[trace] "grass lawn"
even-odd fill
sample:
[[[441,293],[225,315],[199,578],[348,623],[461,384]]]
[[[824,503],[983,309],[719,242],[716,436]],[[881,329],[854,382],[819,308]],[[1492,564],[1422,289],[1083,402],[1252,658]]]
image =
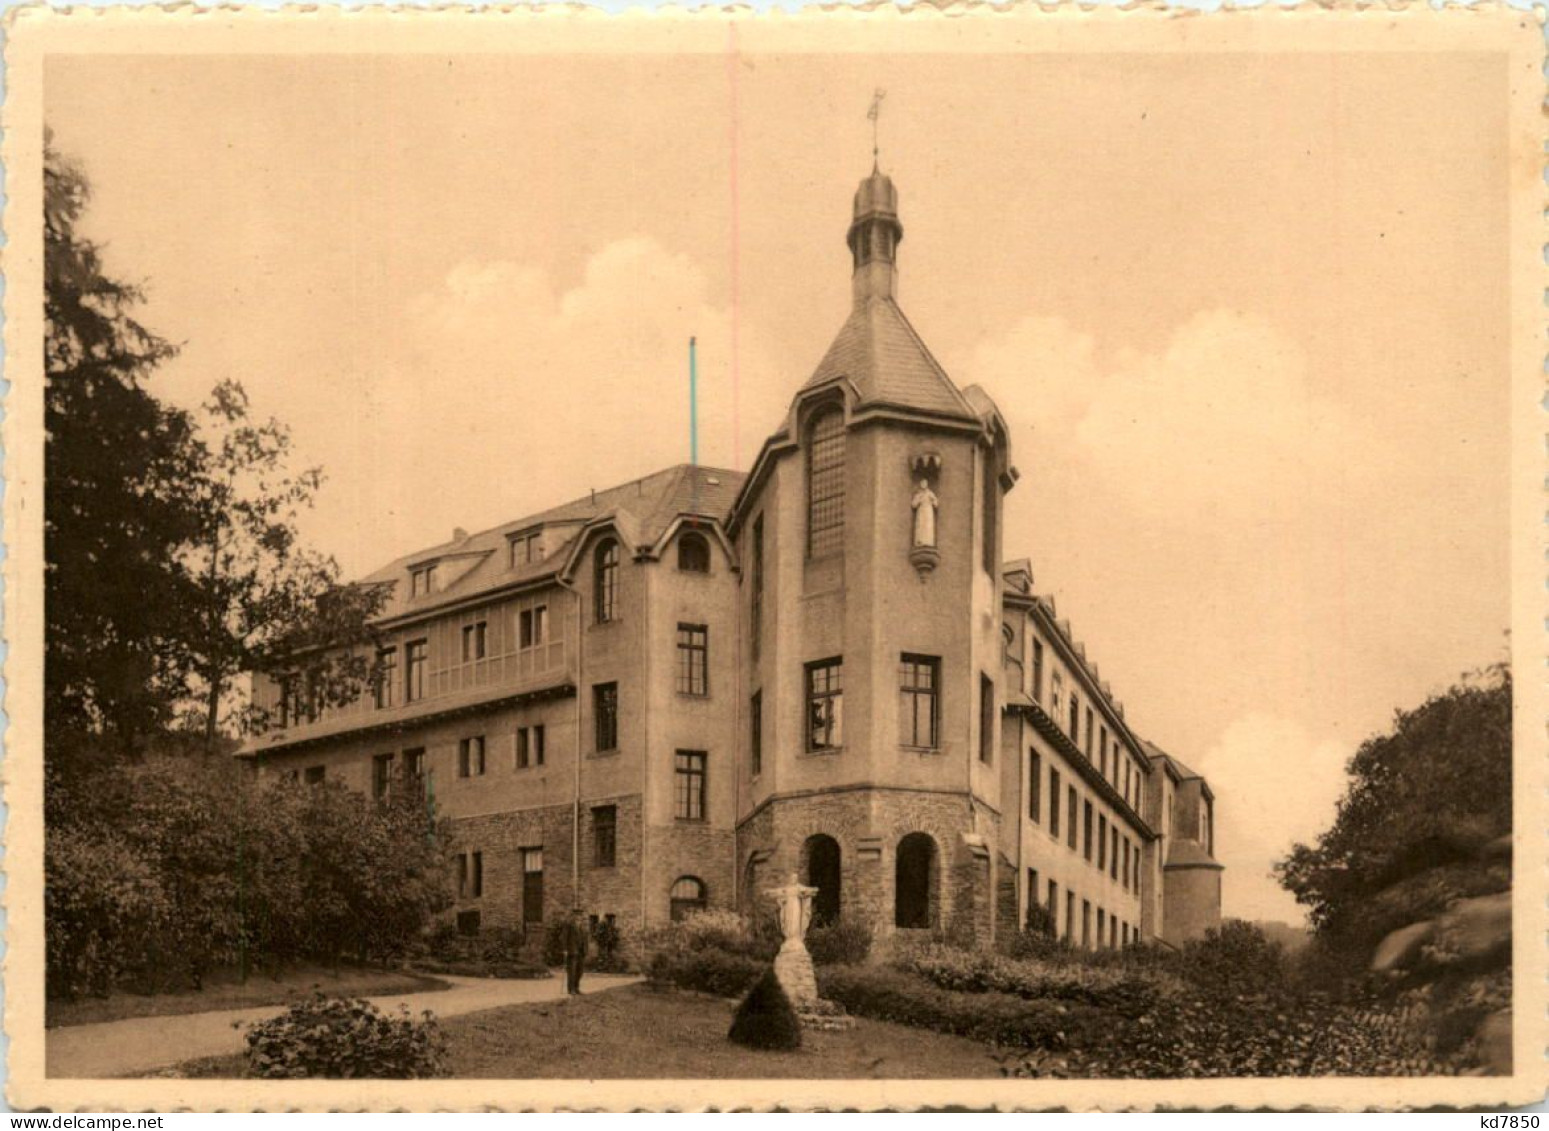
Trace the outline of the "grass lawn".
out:
[[[861,1018],[847,1032],[803,1032],[803,1048],[790,1052],[754,1051],[733,1044],[726,1037],[736,1003],[704,995],[635,985],[581,998],[477,1012],[441,1022],[450,1042],[449,1060],[453,1077],[477,1079],[572,1078],[729,1078],[953,1078],[1000,1077],[999,1065],[988,1046],[973,1041]],[[175,1075],[226,1078],[242,1074],[242,1057],[221,1057],[190,1062],[179,1067]]]
[[[254,972],[244,984],[235,969],[215,971],[206,978],[204,990],[160,994],[116,993],[104,998],[89,998],[73,1001],[50,1001],[47,1005],[47,1027],[51,1028],[120,1020],[135,1017],[179,1015],[209,1011],[287,1004],[308,997],[315,987],[333,995],[350,996],[384,995],[448,989],[449,984],[437,978],[400,971],[341,965],[337,973],[327,966],[306,964],[288,968],[276,976]]]

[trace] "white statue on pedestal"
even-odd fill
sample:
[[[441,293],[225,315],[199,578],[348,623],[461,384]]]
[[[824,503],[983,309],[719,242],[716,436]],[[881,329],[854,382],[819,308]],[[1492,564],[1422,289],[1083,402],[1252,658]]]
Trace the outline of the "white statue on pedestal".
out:
[[[936,528],[938,498],[931,489],[926,478],[921,477],[911,502],[914,515],[913,532],[913,546],[917,548],[935,548],[937,540]]]
[[[788,884],[782,887],[765,890],[766,894],[776,901],[783,938],[782,949],[797,948],[805,949],[804,936],[812,918],[812,904],[817,888],[801,884],[796,874],[791,872]]]

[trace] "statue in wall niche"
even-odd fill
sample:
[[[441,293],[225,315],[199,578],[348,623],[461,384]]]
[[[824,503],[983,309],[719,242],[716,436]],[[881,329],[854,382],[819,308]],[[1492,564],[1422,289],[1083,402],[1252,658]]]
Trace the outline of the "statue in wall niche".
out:
[[[937,508],[939,504],[938,498],[931,489],[928,480],[922,476],[918,481],[918,485],[911,502],[914,517],[913,522],[913,547],[935,549],[937,542]]]

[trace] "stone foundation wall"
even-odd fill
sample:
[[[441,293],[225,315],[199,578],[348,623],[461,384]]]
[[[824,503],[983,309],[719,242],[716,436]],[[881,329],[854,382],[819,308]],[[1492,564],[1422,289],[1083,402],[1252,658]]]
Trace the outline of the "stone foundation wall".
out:
[[[980,807],[980,831],[976,835],[970,803],[964,795],[907,790],[851,790],[777,799],[764,806],[739,828],[736,839],[736,858],[741,888],[738,906],[746,912],[763,899],[763,890],[784,883],[792,872],[807,881],[805,847],[810,836],[832,836],[840,848],[840,909],[845,918],[860,917],[869,923],[883,951],[896,931],[897,854],[900,841],[909,833],[925,833],[936,847],[929,913],[933,928],[952,932],[978,945],[989,945],[998,911],[991,876],[991,847],[997,843],[998,829],[986,824],[994,812]]]
[[[681,877],[695,877],[704,884],[708,908],[734,909],[737,905],[734,880],[735,839],[732,830],[698,822],[679,822],[671,825],[648,827],[645,832],[647,849],[644,879],[645,919],[648,926],[665,925],[670,919],[670,892],[674,883]]]

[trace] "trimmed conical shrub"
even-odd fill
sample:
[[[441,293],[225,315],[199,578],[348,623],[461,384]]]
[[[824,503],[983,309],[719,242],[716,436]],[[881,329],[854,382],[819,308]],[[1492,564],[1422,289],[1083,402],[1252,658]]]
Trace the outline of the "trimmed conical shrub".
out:
[[[737,1008],[728,1036],[734,1042],[751,1048],[788,1050],[798,1048],[801,1043],[800,1023],[788,997],[771,967],[766,970]]]

